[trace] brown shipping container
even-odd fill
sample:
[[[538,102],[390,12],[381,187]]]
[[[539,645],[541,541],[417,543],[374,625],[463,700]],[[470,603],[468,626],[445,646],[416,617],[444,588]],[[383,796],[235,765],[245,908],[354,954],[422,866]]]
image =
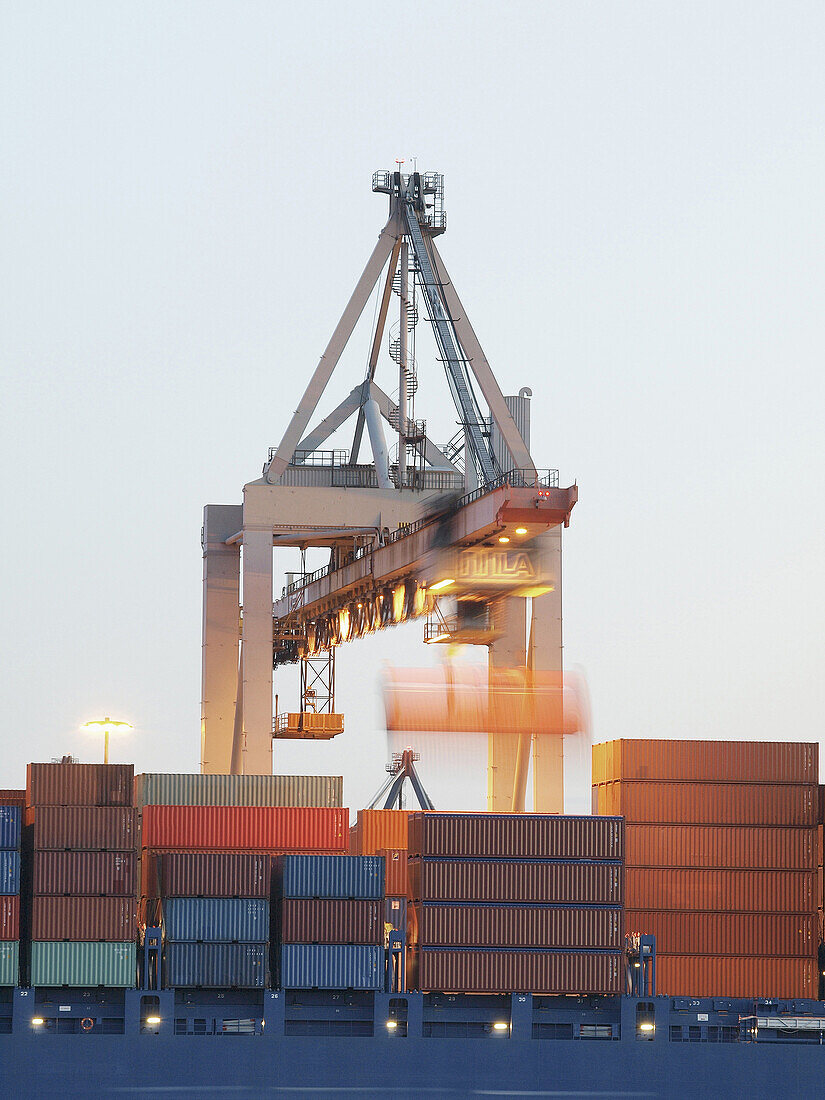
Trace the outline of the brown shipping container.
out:
[[[45,805],[110,806],[132,806],[134,802],[133,784],[134,778],[134,765],[70,764],[44,764],[32,763],[27,766],[27,806]]]
[[[810,827],[775,827],[629,824],[625,830],[626,867],[686,867],[707,868],[812,870],[815,861],[814,832]]]
[[[409,908],[408,918],[411,942],[426,947],[449,946],[480,947],[609,949],[622,949],[624,945],[622,909],[616,908],[557,908],[551,907],[420,904]]]
[[[378,900],[354,899],[283,899],[280,920],[280,940],[285,943],[304,943],[384,945],[383,903]]]
[[[657,994],[668,996],[751,998],[815,998],[817,994],[817,969],[814,959],[771,957],[732,957],[660,955],[657,950],[656,962]]]
[[[620,860],[623,856],[623,821],[617,818],[526,814],[466,813],[412,813],[409,822],[408,848],[410,855],[449,857],[577,859]]]
[[[377,854],[384,857],[386,870],[385,875],[385,896],[392,897],[406,897],[408,892],[408,853],[404,850],[393,850],[381,849]]]
[[[35,941],[96,941],[125,942],[134,940],[136,935],[136,904],[134,898],[120,897],[53,897],[35,896],[31,902],[31,938]]]
[[[181,850],[211,849],[224,851],[247,850],[313,852],[347,852],[348,810],[340,808],[295,807],[188,806],[150,805],[142,810],[142,847]]]
[[[408,822],[411,812],[400,810],[371,809],[373,810],[358,810],[354,843],[356,849],[352,854],[373,855],[382,849],[408,849]]]
[[[689,782],[750,782],[774,784],[816,784],[818,780],[818,745],[812,743],[641,739],[613,741],[594,745],[592,751],[592,782],[596,784],[619,779],[632,780],[675,780]]]
[[[136,896],[136,857],[134,853],[96,852],[73,852],[35,851],[31,860],[32,874],[32,893],[36,895],[60,895],[78,897],[86,897],[94,895],[132,897]]]
[[[416,900],[457,901],[589,904],[620,906],[622,902],[622,867],[616,864],[489,861],[444,861],[411,859],[409,863],[410,897]]]
[[[19,930],[20,918],[20,900],[19,895],[0,895],[0,941],[17,941],[20,937]]]
[[[817,788],[813,785],[788,785],[660,782],[648,781],[617,781],[601,784],[594,789],[594,812],[608,816],[623,815],[628,823],[654,823],[735,825],[814,826],[817,812]]]
[[[15,789],[4,789],[0,791],[0,806],[5,805],[11,805],[25,808],[26,802],[26,791]]]
[[[201,853],[160,853],[148,852],[144,855],[146,879],[141,884],[141,893],[153,897],[183,897],[270,898],[272,858],[269,854]]]
[[[625,878],[626,908],[643,910],[784,913],[812,913],[815,909],[814,891],[816,886],[816,872],[769,870],[731,870],[645,869],[627,868]]]
[[[122,851],[136,850],[138,846],[137,812],[134,808],[124,807],[41,806],[34,808],[29,808],[26,813],[26,824],[33,827],[33,847],[38,850],[99,850]]]
[[[813,957],[818,943],[817,924],[815,914],[710,913],[627,910],[625,914],[625,930],[656,935],[656,950],[665,954],[781,956]]]
[[[448,992],[485,992],[582,993],[605,994],[623,992],[624,970],[623,956],[618,953],[459,950],[423,949],[409,952],[409,988],[418,990]]]

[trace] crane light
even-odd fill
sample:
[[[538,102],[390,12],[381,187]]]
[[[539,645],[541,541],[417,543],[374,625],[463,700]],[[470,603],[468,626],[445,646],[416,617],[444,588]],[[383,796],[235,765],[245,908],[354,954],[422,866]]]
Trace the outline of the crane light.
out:
[[[514,532],[518,535],[523,535],[527,534],[527,528],[525,527],[517,527]]]
[[[507,536],[501,535],[498,540],[500,544],[505,544],[510,542],[510,538]]]
[[[104,764],[108,764],[108,759],[109,737],[111,732],[127,732],[134,728],[130,723],[111,720],[108,716],[101,720],[95,720],[89,721],[83,724],[82,729],[91,732],[97,732],[102,731],[104,735]]]
[[[443,589],[455,583],[455,578],[446,578],[430,586],[430,591],[438,591]]]

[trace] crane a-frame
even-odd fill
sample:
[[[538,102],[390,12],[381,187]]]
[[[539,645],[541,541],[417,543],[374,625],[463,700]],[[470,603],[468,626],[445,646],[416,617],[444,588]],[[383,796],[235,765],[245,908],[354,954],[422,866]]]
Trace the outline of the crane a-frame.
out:
[[[425,641],[461,641],[488,646],[490,667],[561,672],[561,534],[577,498],[577,487],[559,488],[557,471],[537,470],[529,449],[529,390],[504,398],[435,243],[446,227],[441,174],[376,172],[372,190],[389,196],[389,218],[278,447],[271,450],[261,478],[245,485],[242,505],[206,505],[203,532],[202,772],[271,774],[273,744],[280,737],[330,737],[343,730],[343,720],[334,710],[334,657],[336,645],[416,616],[425,618]],[[488,809],[523,809],[529,756],[533,764],[533,802],[536,812],[563,811],[563,738],[538,728],[521,740],[492,729],[488,736]],[[446,446],[434,443],[414,408],[419,379],[414,350],[420,306],[430,323],[458,416],[458,431]],[[366,374],[330,414],[310,429],[310,421],[365,305],[383,276]],[[325,547],[330,559],[322,569],[290,576],[281,597],[273,602],[273,547],[309,548]],[[273,717],[273,670],[290,661],[301,665],[301,697],[297,710]],[[398,320],[388,332],[397,403],[375,380],[393,295],[398,297]],[[351,417],[354,421],[352,450],[323,448]],[[365,426],[372,460],[359,463]],[[387,431],[397,443],[394,456],[387,443]]]

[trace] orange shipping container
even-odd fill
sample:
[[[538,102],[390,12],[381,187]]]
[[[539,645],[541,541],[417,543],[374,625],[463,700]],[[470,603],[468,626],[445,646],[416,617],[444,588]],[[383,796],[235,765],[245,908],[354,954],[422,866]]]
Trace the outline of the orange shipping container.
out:
[[[662,955],[657,952],[656,964],[657,982],[657,993],[668,996],[749,998],[815,998],[817,993],[817,969],[814,959],[771,957],[731,957]]]
[[[598,815],[624,816],[628,823],[652,823],[738,825],[815,826],[817,811],[817,789],[815,785],[697,783],[638,781],[614,781],[593,787],[593,809]]]
[[[383,849],[408,849],[408,826],[409,812],[402,810],[369,809],[358,811],[357,817],[355,845],[357,849],[354,854],[365,855],[374,855]]]
[[[648,869],[627,868],[625,875],[625,904],[627,909],[701,911],[717,912],[794,913],[812,914],[815,910],[816,872],[769,870],[732,870]]]
[[[594,745],[592,752],[593,784],[620,779],[699,782],[749,782],[779,784],[816,784],[818,780],[818,745],[810,743],[644,739],[623,739]]]
[[[627,910],[625,914],[625,929],[627,933],[638,932],[655,935],[657,954],[730,955],[814,957],[818,942],[816,918],[813,914],[795,914],[666,912]]]
[[[806,827],[779,827],[632,824],[625,827],[626,863],[628,867],[682,867],[705,868],[812,870],[816,864],[814,829]]]

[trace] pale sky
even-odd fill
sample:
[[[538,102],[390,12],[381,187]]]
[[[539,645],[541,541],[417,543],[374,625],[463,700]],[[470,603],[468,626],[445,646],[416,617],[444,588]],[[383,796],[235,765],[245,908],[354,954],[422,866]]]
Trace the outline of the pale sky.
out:
[[[2,453],[2,786],[23,786],[26,762],[70,752],[97,760],[101,746],[77,731],[83,720],[109,714],[137,727],[111,754],[144,770],[197,771],[199,759],[201,520],[204,503],[236,503],[281,435],[386,218],[386,198],[370,193],[371,174],[403,158],[445,175],[448,230],[439,246],[505,394],[533,387],[533,457],[581,490],[564,547],[565,662],[588,677],[596,740],[640,736],[819,740],[824,728],[823,316],[825,312],[825,8],[819,3],[454,3],[74,3],[5,2],[0,9]],[[356,808],[380,785],[386,748],[377,684],[382,660],[414,666],[430,659],[417,624],[355,644],[339,654],[338,699],[348,730],[335,744],[279,750],[275,769],[344,774],[346,802]],[[483,767],[478,762],[455,784],[462,763],[444,750],[429,775],[437,805],[484,805]],[[438,362],[422,360],[418,412],[445,438],[454,420]],[[362,378],[370,332],[368,312],[326,408]],[[568,810],[587,808],[586,780],[572,772]]]

